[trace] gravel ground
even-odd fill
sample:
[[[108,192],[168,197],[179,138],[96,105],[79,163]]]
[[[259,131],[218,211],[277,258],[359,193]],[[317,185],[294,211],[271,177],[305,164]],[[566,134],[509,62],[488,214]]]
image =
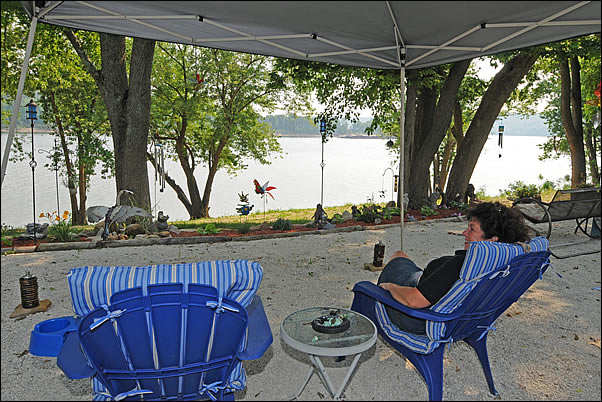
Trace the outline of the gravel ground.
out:
[[[56,365],[56,358],[32,356],[28,351],[30,331],[42,320],[73,314],[66,277],[71,268],[84,265],[145,265],[161,263],[182,263],[216,259],[245,259],[258,261],[264,267],[264,279],[259,289],[274,337],[274,343],[261,359],[245,363],[247,374],[247,389],[236,394],[238,400],[282,400],[297,391],[308,369],[309,359],[285,345],[280,336],[280,324],[287,315],[299,309],[319,305],[349,308],[353,298],[351,289],[356,282],[363,280],[376,282],[379,273],[364,270],[364,263],[372,261],[374,246],[380,239],[386,244],[385,259],[397,250],[400,242],[399,226],[369,230],[249,241],[186,245],[164,245],[27,253],[2,256],[2,309],[1,400],[90,400],[92,396],[90,380],[69,380]],[[552,258],[552,268],[496,322],[497,331],[489,333],[488,349],[494,379],[500,397],[490,395],[476,354],[464,343],[454,344],[445,351],[443,399],[451,400],[601,400],[600,301],[601,258],[599,253],[563,259]],[[345,400],[428,400],[427,386],[414,368],[379,338],[375,346],[364,353],[343,395]],[[421,267],[433,258],[463,247],[463,238],[458,235],[466,226],[465,222],[442,220],[408,224],[404,231],[405,250]],[[38,278],[40,299],[50,299],[53,303],[47,312],[34,314],[18,320],[8,318],[20,302],[19,279],[28,270]],[[570,249],[600,249],[600,241],[573,234],[574,222],[555,223],[550,241],[552,245],[578,241],[586,242]],[[298,400],[331,399],[318,377],[314,374]],[[336,387],[340,383],[352,359],[337,362],[325,357],[323,361]]]

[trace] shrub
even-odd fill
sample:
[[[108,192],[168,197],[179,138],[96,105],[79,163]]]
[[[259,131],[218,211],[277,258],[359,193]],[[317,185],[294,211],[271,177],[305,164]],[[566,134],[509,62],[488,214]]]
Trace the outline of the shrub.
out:
[[[521,181],[516,181],[509,184],[509,189],[503,193],[510,199],[516,199],[528,197],[535,198],[541,198],[541,189],[537,185],[533,184],[526,184]]]
[[[438,215],[439,213],[430,207],[426,205],[425,205],[420,208],[420,212],[422,216],[427,216]]]
[[[344,222],[343,216],[339,213],[335,213],[337,214],[334,214],[331,220],[331,223],[335,224]]]
[[[272,229],[275,230],[290,230],[291,228],[291,224],[290,220],[282,219],[283,218],[278,218],[272,225]]]
[[[212,223],[208,223],[203,227],[204,226],[200,226],[197,230],[199,233],[203,235],[208,234],[215,234],[220,232],[220,230]]]
[[[238,232],[241,234],[246,234],[250,232],[250,229],[252,225],[248,223],[244,223],[246,224],[241,224],[243,225],[239,227]]]

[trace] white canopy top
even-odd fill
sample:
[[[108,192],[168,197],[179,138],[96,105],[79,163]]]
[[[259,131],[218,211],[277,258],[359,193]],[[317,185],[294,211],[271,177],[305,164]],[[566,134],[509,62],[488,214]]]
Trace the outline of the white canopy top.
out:
[[[418,69],[584,35],[601,31],[601,1],[595,1],[356,1],[44,1],[23,1],[23,6],[31,16],[36,15],[41,22],[79,29],[265,55],[380,69]],[[32,2],[42,6],[33,12]]]

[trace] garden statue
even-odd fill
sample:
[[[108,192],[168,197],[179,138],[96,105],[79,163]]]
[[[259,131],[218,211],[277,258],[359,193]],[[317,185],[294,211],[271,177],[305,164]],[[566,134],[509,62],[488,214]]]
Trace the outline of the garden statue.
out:
[[[167,222],[169,218],[169,216],[163,214],[163,211],[159,211],[157,219],[157,230],[161,232],[161,231],[165,231],[168,230],[168,224]]]
[[[320,229],[324,227],[329,223],[327,219],[327,215],[325,211],[323,210],[322,205],[318,203],[314,214],[312,217],[314,220],[313,225],[318,227]]]
[[[24,237],[30,239],[43,239],[47,237],[49,223],[39,224],[30,223],[26,225],[26,233]],[[35,229],[33,228],[35,224]]]

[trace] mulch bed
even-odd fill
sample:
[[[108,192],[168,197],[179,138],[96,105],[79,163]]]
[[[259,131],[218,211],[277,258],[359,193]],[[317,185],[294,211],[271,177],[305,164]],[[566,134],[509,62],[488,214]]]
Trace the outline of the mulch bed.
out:
[[[184,237],[207,236],[220,236],[235,237],[250,236],[265,235],[283,233],[299,232],[314,231],[318,229],[314,227],[299,226],[294,227],[289,231],[268,229],[264,230],[253,230],[243,234],[236,230],[221,229],[219,233],[215,234],[209,234],[203,235],[195,231],[181,231],[178,233],[171,232],[171,237]],[[460,212],[456,209],[446,209],[436,210],[439,214],[430,216],[420,216],[420,210],[414,209],[404,211],[418,221],[440,219],[456,215]],[[400,216],[395,216],[388,220],[384,220],[379,224],[365,222],[352,219],[336,224],[336,228],[340,228],[352,226],[376,226],[386,224],[400,224]],[[34,245],[34,240],[23,241],[14,239],[12,245],[6,245],[2,242],[2,247],[16,247],[21,246]],[[48,238],[43,240],[38,240],[38,244],[41,242],[48,242]],[[406,217],[405,222],[409,221]]]
[[[178,233],[171,233],[171,237],[216,236],[220,236],[237,237],[246,236],[265,235],[283,233],[314,231],[318,229],[314,227],[296,226],[289,231],[268,229],[264,230],[253,230],[243,234],[236,230],[227,230],[221,229],[219,233],[215,234],[210,234],[204,235],[197,232],[187,231],[182,231]],[[437,210],[438,214],[430,216],[420,216],[420,210],[412,209],[405,212],[418,221],[425,220],[430,220],[446,218],[452,216],[457,215],[459,211],[456,209],[445,209]],[[384,224],[400,224],[400,216],[395,216],[388,220],[384,220],[379,224],[360,221],[353,219],[347,220],[341,223],[336,223],[336,228],[348,227],[351,226],[376,226]],[[405,222],[409,221],[406,217]]]

